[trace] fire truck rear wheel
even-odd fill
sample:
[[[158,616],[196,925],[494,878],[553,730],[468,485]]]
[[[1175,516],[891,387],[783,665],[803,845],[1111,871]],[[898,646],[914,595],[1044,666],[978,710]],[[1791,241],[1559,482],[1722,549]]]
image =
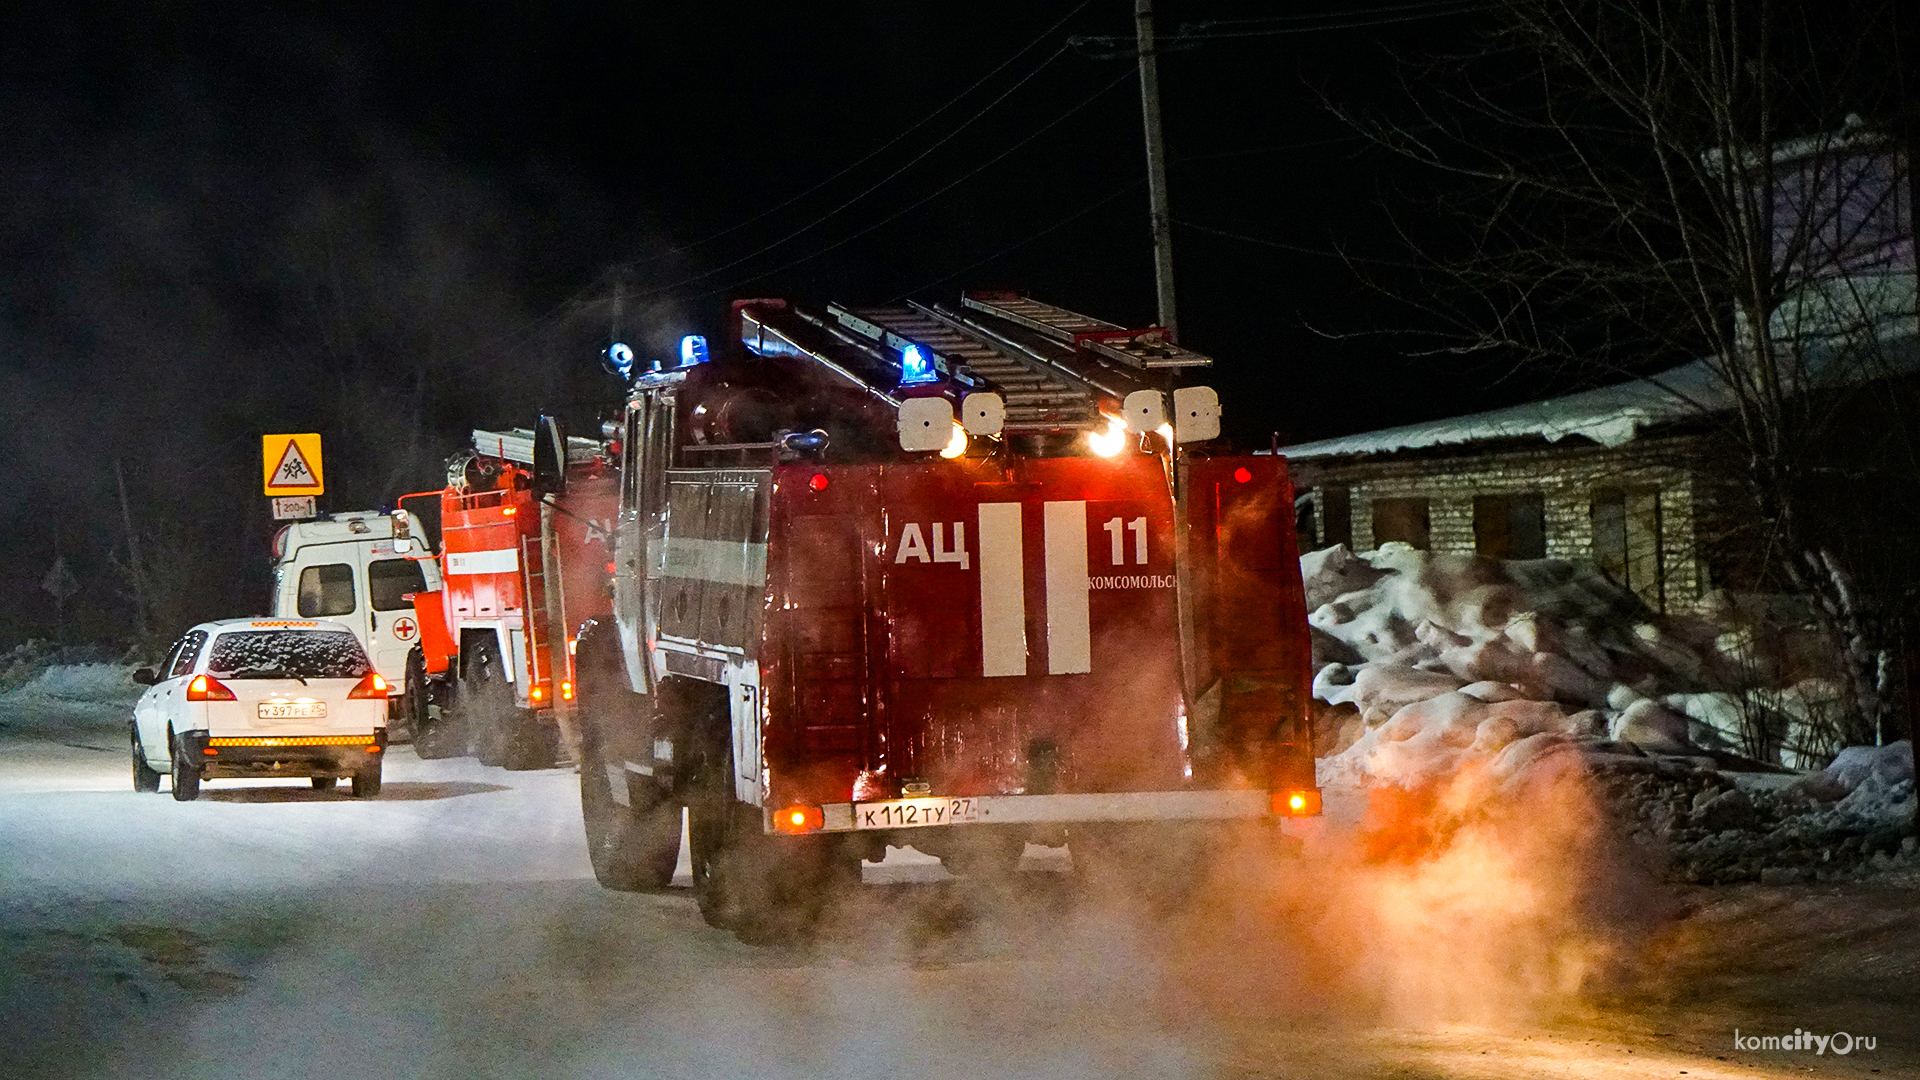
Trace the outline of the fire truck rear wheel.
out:
[[[514,771],[523,771],[550,768],[555,763],[556,730],[550,725],[541,722],[536,715],[526,710],[515,709],[505,726],[504,745],[500,762],[504,768]]]
[[[579,638],[576,656],[582,814],[590,858],[598,882],[606,888],[621,891],[657,891],[669,887],[679,854],[681,831],[681,806],[650,780],[628,775],[624,761],[608,750],[607,725],[636,722],[648,703],[626,687],[624,670],[613,639],[600,627],[593,627]],[[623,785],[627,806],[615,800],[615,783]]]
[[[1209,861],[1218,846],[1219,827],[1210,823],[1098,823],[1072,827],[1067,841],[1075,873],[1091,891],[1110,897],[1119,897],[1164,913],[1188,904],[1201,892],[1209,870]]]
[[[734,801],[730,787],[731,753],[702,766],[689,807],[690,854],[696,897],[705,922],[717,928],[730,930],[747,944],[788,944],[804,940],[814,932],[835,891],[859,884],[859,859],[828,836],[767,836],[760,809]]]
[[[462,755],[468,751],[468,739],[462,713],[456,700],[457,679],[433,682],[425,686],[423,716],[414,722],[413,744],[416,755],[423,760],[442,759]]]
[[[418,645],[409,651],[405,665],[403,690],[398,699],[401,722],[404,726],[409,740],[417,737],[427,718],[428,695],[423,651]],[[390,740],[394,733],[390,726]]]
[[[622,805],[613,797],[614,772],[608,768],[600,739],[590,723],[583,725],[583,758],[580,771],[582,811],[589,854],[596,879],[603,887],[619,891],[660,891],[670,886],[679,851],[681,816],[680,806],[648,783],[627,783],[623,764],[615,764],[627,789],[629,805]],[[648,800],[649,806],[633,805]]]
[[[509,727],[518,711],[514,705],[512,691],[502,667],[497,640],[489,634],[478,637],[466,659],[460,695],[461,708],[472,739],[474,756],[483,764],[497,766],[505,761],[509,740]]]
[[[956,830],[939,856],[944,868],[955,875],[978,880],[1003,880],[1015,874],[1024,856],[1025,838],[1023,833],[1011,830],[1004,831],[988,826],[968,832],[966,826]]]

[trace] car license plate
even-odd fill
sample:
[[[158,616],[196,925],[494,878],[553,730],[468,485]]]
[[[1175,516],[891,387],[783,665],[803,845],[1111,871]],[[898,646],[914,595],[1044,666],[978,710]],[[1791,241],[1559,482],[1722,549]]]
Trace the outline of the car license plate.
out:
[[[257,716],[261,719],[323,718],[327,716],[327,706],[325,702],[260,702],[257,707]]]
[[[853,808],[855,829],[883,829],[961,824],[976,822],[979,816],[979,800],[972,798],[919,797],[855,804]]]

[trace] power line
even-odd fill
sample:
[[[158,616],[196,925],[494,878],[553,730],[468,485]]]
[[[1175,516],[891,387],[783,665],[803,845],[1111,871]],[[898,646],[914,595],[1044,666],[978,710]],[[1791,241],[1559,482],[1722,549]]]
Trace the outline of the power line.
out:
[[[901,293],[885,302],[890,305],[959,277],[996,260],[1081,218],[1140,186],[1145,178],[1137,178],[1116,189],[1104,197],[1038,231],[1027,236],[985,257],[940,278],[929,281]]]
[[[566,321],[599,301],[589,298],[613,275],[704,245],[751,225],[803,200],[885,152],[951,109],[1058,31],[1094,1],[1084,0],[967,88],[896,135],[833,174],[796,195],[731,226],[697,240],[645,258],[618,263],[602,269],[591,282],[517,330],[491,343],[489,347],[516,348],[548,329]],[[1016,84],[1015,90],[1058,57],[1058,51]],[[960,126],[968,126],[1011,93],[1011,89]],[[959,131],[958,127],[927,152],[950,140]],[[911,166],[912,162],[888,176],[888,180]],[[845,208],[845,204],[828,215]]]
[[[1338,12],[1266,17],[1255,19],[1210,21],[1183,25],[1180,31],[1159,40],[1155,46],[1163,51],[1183,50],[1200,41],[1292,35],[1374,27],[1457,15],[1484,7],[1482,0],[1437,0],[1433,3],[1392,6],[1356,12]],[[1069,47],[1098,46],[1124,51],[1100,54],[1100,58],[1114,58],[1130,54],[1135,42],[1132,37],[1113,35],[1080,35],[1069,40]],[[1282,23],[1261,29],[1213,31],[1212,26]]]
[[[1209,19],[1183,25],[1182,32],[1191,29],[1203,31],[1218,26],[1313,22],[1331,19],[1346,19],[1429,9],[1475,6],[1466,0],[1422,0],[1418,2],[1354,10],[1261,16],[1233,19]]]
[[[1482,5],[1476,4],[1463,4],[1450,8],[1367,20],[1238,31],[1180,33],[1171,38],[1171,42],[1184,42],[1278,36],[1375,27],[1452,16],[1474,10]]]
[[[1412,263],[1353,255],[1342,252],[1315,248],[1276,241],[1212,227],[1176,218],[1174,223],[1188,229],[1262,246],[1298,253],[1337,259],[1345,262],[1364,263],[1408,269],[1422,270],[1426,268]]]
[[[719,288],[698,294],[695,298],[709,297],[787,270],[820,257],[878,229],[921,207],[1003,160],[1032,141],[1065,121],[1123,82],[1133,77],[1133,71],[1127,71],[1040,128],[1000,153],[925,197],[878,221],[825,247],[776,267],[733,282]]]
[[[634,299],[641,299],[683,287],[708,278],[742,264],[783,245],[823,224],[906,172],[978,120],[1036,76],[1067,50],[1064,45],[984,107],[906,163],[844,202],[797,229],[753,251],[695,275],[667,285],[658,286],[639,294]]]
[[[945,283],[990,263],[1081,218],[1141,185],[1144,179],[1136,178],[1089,204],[1048,226],[946,275],[906,290],[887,300],[886,304],[893,304],[938,285]],[[1364,136],[1352,135],[1313,140],[1289,144],[1212,154],[1176,157],[1169,163],[1174,166],[1251,155],[1295,151],[1360,140]]]
[[[950,109],[1052,35],[1094,1],[1083,0],[1080,4],[1002,62],[952,98],[888,140],[824,179],[787,199],[733,225],[702,238],[641,259],[631,260],[611,267],[601,275],[618,269],[629,270],[703,246],[766,218],[802,200],[852,172],[894,146]]]

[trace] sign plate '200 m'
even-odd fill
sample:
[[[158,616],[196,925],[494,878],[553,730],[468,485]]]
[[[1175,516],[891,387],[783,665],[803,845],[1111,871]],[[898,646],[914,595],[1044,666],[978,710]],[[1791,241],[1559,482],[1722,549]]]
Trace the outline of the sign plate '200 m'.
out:
[[[920,797],[856,804],[853,809],[855,829],[883,829],[973,823],[979,819],[978,800],[971,798]]]

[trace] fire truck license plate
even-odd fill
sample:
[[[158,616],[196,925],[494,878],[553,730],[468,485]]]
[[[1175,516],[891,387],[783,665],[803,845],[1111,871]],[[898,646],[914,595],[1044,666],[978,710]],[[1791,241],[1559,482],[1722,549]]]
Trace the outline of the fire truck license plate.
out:
[[[324,718],[327,714],[326,702],[262,702],[257,705],[257,716],[262,719],[317,718]]]
[[[855,829],[884,829],[969,823],[978,821],[978,800],[971,798],[953,798],[921,797],[860,804],[853,806]]]

